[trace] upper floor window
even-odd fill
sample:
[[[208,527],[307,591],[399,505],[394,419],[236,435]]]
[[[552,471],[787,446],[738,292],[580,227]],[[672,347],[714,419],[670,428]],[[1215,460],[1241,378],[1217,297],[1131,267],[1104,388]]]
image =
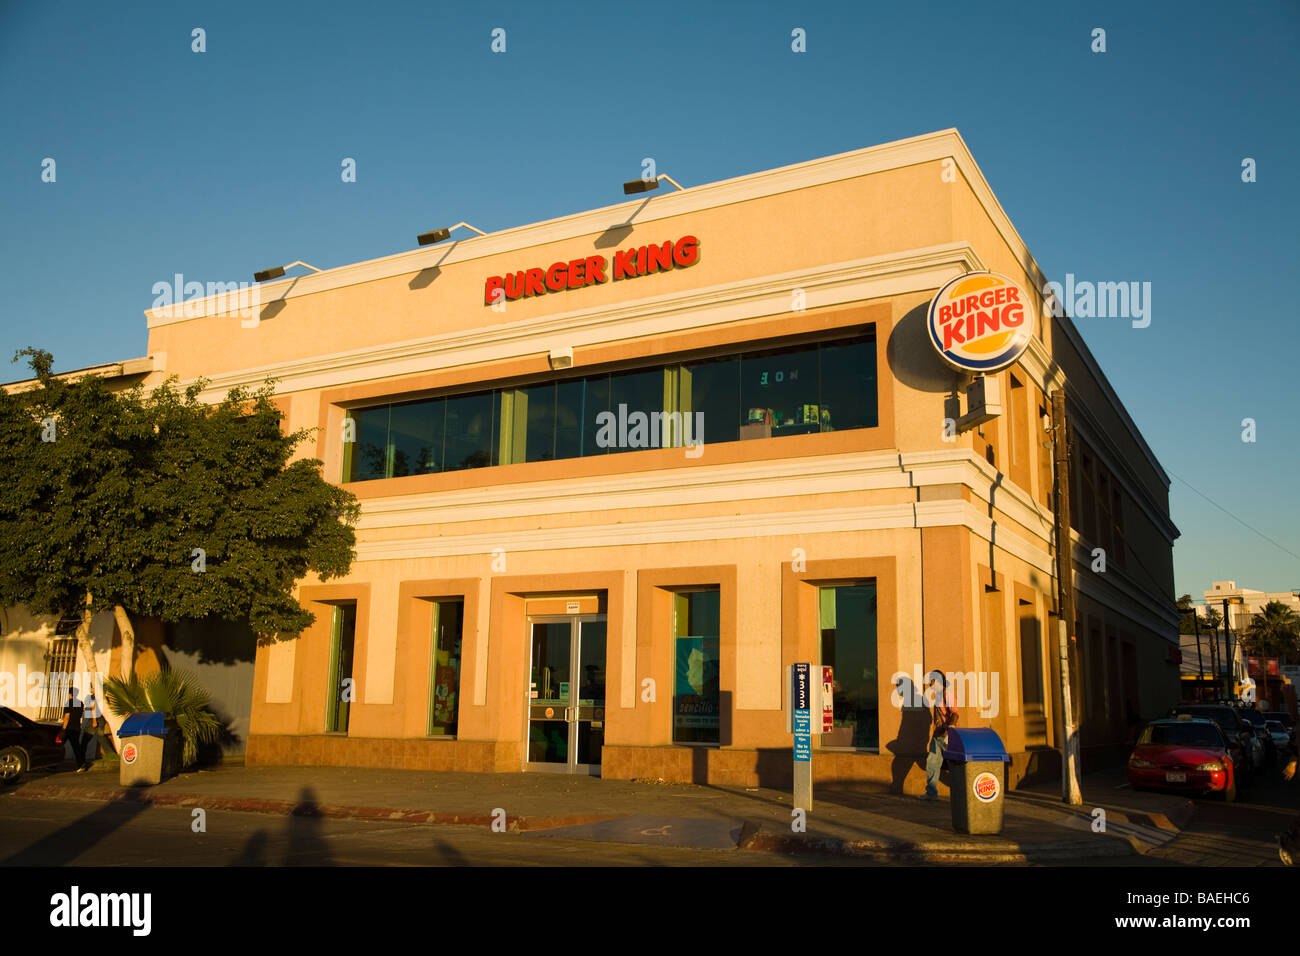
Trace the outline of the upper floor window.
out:
[[[878,424],[875,329],[850,338],[703,358],[420,400],[385,404],[349,410],[355,440],[345,444],[343,480],[362,481],[518,463],[584,457],[646,448],[706,444],[873,427]]]

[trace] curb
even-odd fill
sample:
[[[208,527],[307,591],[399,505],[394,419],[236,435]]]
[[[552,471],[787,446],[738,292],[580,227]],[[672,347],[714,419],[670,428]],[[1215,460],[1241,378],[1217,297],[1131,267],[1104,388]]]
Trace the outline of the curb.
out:
[[[1128,841],[1121,839],[1098,841],[1060,841],[1028,847],[977,847],[941,841],[884,843],[871,841],[854,841],[837,838],[778,834],[760,831],[742,837],[739,848],[746,851],[773,852],[785,854],[815,854],[844,857],[884,863],[1041,863],[1064,862],[1086,858],[1108,858],[1134,855],[1135,851]]]
[[[493,814],[319,804],[255,798],[206,797],[190,793],[160,793],[124,788],[106,789],[68,788],[46,785],[25,787],[14,792],[13,796],[30,799],[63,799],[96,802],[132,803],[183,808],[196,808],[313,818],[356,819],[435,825],[491,826],[495,821]],[[621,814],[581,814],[564,816],[558,815],[505,816],[507,832],[520,832],[594,823],[617,818]]]

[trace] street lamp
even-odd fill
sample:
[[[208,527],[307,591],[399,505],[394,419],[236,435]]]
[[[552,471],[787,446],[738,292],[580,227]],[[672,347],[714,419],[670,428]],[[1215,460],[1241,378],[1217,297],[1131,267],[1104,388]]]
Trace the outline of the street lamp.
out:
[[[486,236],[486,233],[467,223],[462,221],[453,226],[430,231],[417,236],[417,241],[420,246],[438,243],[448,239],[452,231],[458,228],[467,228],[481,236]]]
[[[684,191],[683,187],[668,175],[661,174],[652,179],[638,179],[626,182],[622,185],[625,195],[631,195],[657,189],[661,180],[668,182],[680,191]]]
[[[287,269],[296,266],[302,266],[313,271],[315,273],[319,273],[323,270],[301,261],[296,261],[285,265],[274,267],[254,273],[254,281],[259,283],[265,281],[281,277],[285,275]]]

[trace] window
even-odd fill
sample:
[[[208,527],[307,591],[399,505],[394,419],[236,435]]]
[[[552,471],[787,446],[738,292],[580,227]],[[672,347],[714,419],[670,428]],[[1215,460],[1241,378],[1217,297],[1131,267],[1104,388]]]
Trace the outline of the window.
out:
[[[821,644],[821,665],[833,667],[833,732],[821,736],[821,747],[879,748],[879,718],[876,584],[872,581],[853,585],[819,588],[819,609]]]
[[[348,730],[351,703],[355,700],[355,689],[352,677],[356,622],[356,604],[352,602],[333,606],[330,675],[327,704],[326,732],[346,734]]]
[[[847,339],[735,354],[421,400],[348,410],[353,440],[345,444],[343,473],[345,481],[363,481],[519,463],[566,459],[656,447],[673,447],[702,441],[707,444],[878,426],[878,399],[874,329]]]
[[[428,732],[429,736],[456,736],[458,723],[459,684],[463,622],[463,601],[435,601],[433,615],[432,658],[430,666],[430,694]]]
[[[711,590],[674,593],[674,660],[673,741],[683,743],[720,743],[719,645],[720,591]]]

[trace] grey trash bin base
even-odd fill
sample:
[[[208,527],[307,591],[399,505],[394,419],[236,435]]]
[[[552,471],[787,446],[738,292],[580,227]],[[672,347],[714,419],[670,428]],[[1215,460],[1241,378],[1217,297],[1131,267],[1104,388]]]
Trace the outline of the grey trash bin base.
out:
[[[959,832],[971,834],[996,834],[1001,832],[1003,824],[1003,795],[1005,788],[1005,766],[1002,762],[973,761],[950,765],[952,780],[951,805],[952,826]],[[992,775],[994,781],[989,781],[984,775]]]

